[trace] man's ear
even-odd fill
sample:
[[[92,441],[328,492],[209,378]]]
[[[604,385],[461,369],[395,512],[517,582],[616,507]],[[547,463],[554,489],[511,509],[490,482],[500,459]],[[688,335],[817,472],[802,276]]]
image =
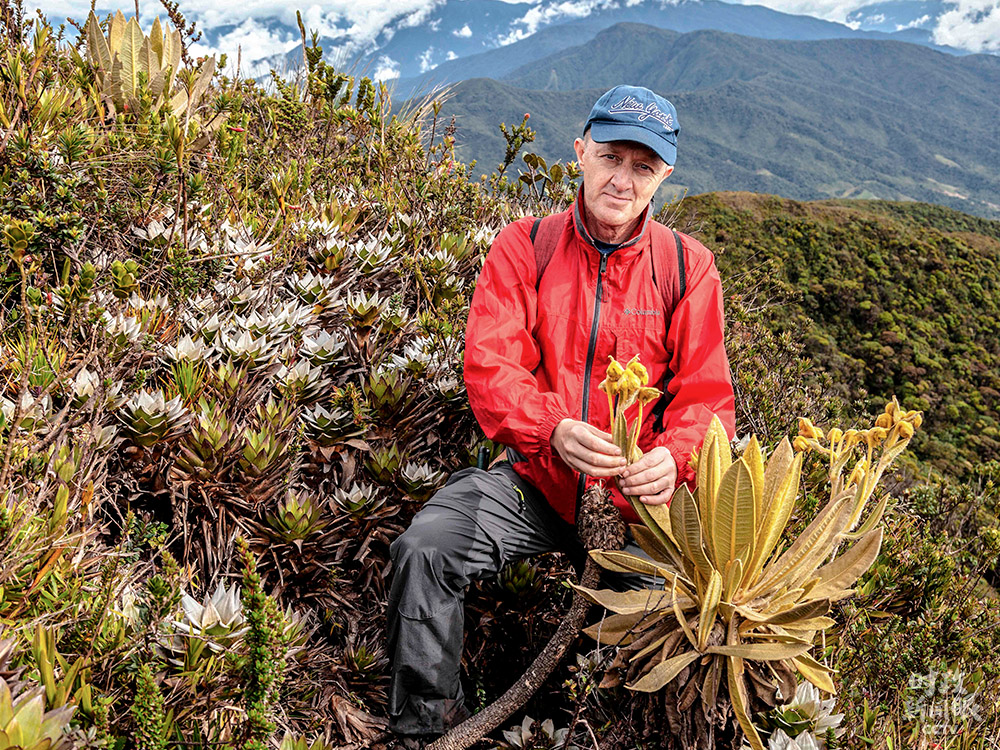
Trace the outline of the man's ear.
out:
[[[661,183],[670,176],[674,169],[674,165],[666,165],[665,171],[661,175],[657,184],[657,189]]]
[[[582,172],[582,159],[585,149],[586,144],[584,140],[580,138],[576,138],[573,144],[574,149],[577,156],[577,162],[580,168]]]

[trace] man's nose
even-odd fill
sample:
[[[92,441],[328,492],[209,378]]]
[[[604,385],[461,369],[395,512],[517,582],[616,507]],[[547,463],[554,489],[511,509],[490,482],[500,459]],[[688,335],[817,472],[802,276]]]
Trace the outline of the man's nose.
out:
[[[615,189],[621,192],[627,192],[631,186],[631,181],[628,174],[628,168],[626,164],[619,164],[614,171],[611,178],[611,182]]]

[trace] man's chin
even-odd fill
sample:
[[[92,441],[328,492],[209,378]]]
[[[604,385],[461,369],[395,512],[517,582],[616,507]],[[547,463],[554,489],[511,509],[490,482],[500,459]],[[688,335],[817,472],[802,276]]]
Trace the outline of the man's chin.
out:
[[[620,227],[631,223],[636,218],[630,215],[628,211],[610,209],[606,207],[601,207],[601,209],[592,213],[594,219],[606,226],[613,227]]]

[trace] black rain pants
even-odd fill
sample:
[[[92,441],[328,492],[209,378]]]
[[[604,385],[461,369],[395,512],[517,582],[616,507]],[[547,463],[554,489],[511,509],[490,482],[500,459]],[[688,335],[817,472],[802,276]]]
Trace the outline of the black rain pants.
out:
[[[471,580],[496,575],[507,562],[559,549],[582,561],[584,552],[574,527],[558,516],[535,487],[518,476],[506,461],[487,471],[472,467],[456,472],[416,515],[408,529],[390,547],[393,570],[387,614],[387,642],[391,668],[389,700],[390,729],[401,735],[441,734],[466,715],[460,676],[460,663],[464,639],[464,595]],[[608,583],[618,589],[654,586],[658,583],[648,576],[618,575]],[[633,554],[647,556],[632,542],[625,549]]]

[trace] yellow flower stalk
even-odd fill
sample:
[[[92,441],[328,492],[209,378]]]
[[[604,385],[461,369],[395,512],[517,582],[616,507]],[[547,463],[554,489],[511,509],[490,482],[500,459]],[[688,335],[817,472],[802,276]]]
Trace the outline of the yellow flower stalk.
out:
[[[638,354],[623,367],[614,357],[610,357],[605,379],[598,387],[608,395],[612,440],[621,450],[629,465],[641,459],[642,453],[637,444],[645,406],[659,398],[661,390],[647,386],[649,378],[647,369],[638,361]],[[625,412],[637,400],[639,404],[638,414],[631,426],[626,423]]]
[[[809,439],[823,440],[824,436],[823,431],[813,425],[811,421],[808,418],[800,417],[798,421],[799,425],[799,436]]]

